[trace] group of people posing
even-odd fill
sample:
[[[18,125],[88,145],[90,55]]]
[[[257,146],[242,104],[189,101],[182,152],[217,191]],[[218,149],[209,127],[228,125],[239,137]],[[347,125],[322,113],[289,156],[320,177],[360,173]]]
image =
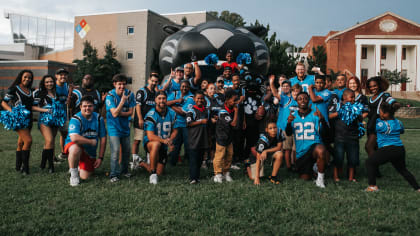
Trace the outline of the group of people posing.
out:
[[[347,180],[356,182],[356,169],[359,165],[359,139],[366,131],[367,139],[365,147],[368,157],[366,164],[369,185],[366,191],[377,191],[376,178],[380,175],[379,166],[389,161],[416,191],[420,191],[420,187],[405,165],[405,151],[399,135],[404,132],[403,124],[393,116],[400,104],[386,92],[389,86],[387,80],[379,76],[370,78],[367,82],[366,91],[370,98],[363,94],[360,80],[347,71],[337,77],[334,90],[332,79],[315,67],[315,75],[307,75],[305,65],[299,62],[296,67],[296,76],[289,79],[285,76],[270,75],[266,83],[261,84],[262,95],[248,89],[241,81],[243,66],[232,62],[232,51],[226,54],[227,62],[214,67],[224,72],[215,81],[203,78],[200,68],[196,62],[186,64],[173,70],[168,79],[162,82],[158,72],[152,72],[146,82],[146,86],[134,93],[127,89],[127,77],[120,73],[113,77],[113,90],[103,94],[94,89],[94,78],[87,74],[78,87],[68,82],[69,72],[64,69],[58,69],[55,75],[44,75],[37,90],[32,90],[33,74],[29,69],[21,71],[0,104],[4,110],[11,112],[14,106],[23,105],[30,113],[28,126],[15,130],[19,135],[16,154],[16,170],[29,175],[29,161],[31,145],[32,111],[56,114],[50,107],[59,102],[69,115],[69,122],[60,126],[40,119],[37,125],[45,139],[40,166],[43,170],[48,162],[48,170],[54,173],[54,137],[60,132],[61,158],[67,157],[70,170],[70,186],[80,185],[80,179],[86,179],[103,163],[107,140],[110,144],[110,182],[118,182],[122,177],[131,178],[130,163],[131,158],[131,171],[140,167],[150,172],[149,183],[158,184],[158,176],[162,175],[166,164],[176,165],[184,144],[184,159],[188,160],[190,184],[200,183],[200,168],[212,166],[214,170],[213,182],[233,181],[230,169],[242,166],[251,180],[258,186],[264,173],[264,162],[269,159],[273,170],[268,178],[271,183],[280,184],[279,170],[284,162],[288,170],[297,172],[302,179],[309,180],[315,178],[315,185],[325,189],[324,177],[325,169],[331,162],[333,169],[333,180],[338,182],[343,175],[343,161],[347,157]],[[144,148],[148,158],[138,156],[140,143]],[[130,123],[133,123],[134,141],[130,139]],[[105,117],[100,116],[102,108],[107,112]]]

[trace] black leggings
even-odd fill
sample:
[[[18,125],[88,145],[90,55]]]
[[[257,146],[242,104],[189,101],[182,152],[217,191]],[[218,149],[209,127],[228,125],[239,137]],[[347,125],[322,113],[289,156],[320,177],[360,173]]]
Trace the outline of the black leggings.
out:
[[[368,185],[376,185],[376,171],[379,166],[390,161],[393,166],[409,183],[412,187],[416,190],[420,189],[420,188],[414,176],[407,170],[405,160],[405,150],[404,146],[387,146],[379,149],[369,158],[366,161],[366,166],[368,174]]]

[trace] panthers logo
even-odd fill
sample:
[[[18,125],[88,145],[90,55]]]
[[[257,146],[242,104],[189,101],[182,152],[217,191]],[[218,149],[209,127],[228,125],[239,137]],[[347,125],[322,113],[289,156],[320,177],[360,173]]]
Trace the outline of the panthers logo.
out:
[[[267,31],[264,27],[240,27],[236,28],[229,24],[222,21],[210,21],[194,26],[165,26],[164,30],[171,35],[165,39],[161,46],[159,56],[159,66],[164,75],[169,74],[172,68],[182,65],[191,61],[192,53],[198,60],[202,60],[211,53],[217,54],[219,58],[224,59],[226,54],[227,50],[233,50],[235,59],[239,53],[249,53],[252,58],[252,62],[248,67],[254,71],[263,74],[267,73],[270,61],[268,48],[261,38]]]

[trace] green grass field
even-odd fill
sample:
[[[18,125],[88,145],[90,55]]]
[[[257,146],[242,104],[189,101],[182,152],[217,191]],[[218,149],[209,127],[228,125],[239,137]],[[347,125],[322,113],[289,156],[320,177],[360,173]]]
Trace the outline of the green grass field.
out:
[[[51,174],[38,169],[42,147],[42,137],[36,128],[32,132],[34,141],[31,162],[31,175],[23,176],[14,170],[16,133],[0,130],[0,191],[0,235],[32,234],[43,235],[112,235],[155,234],[178,235],[348,235],[420,235],[420,194],[413,191],[406,181],[388,164],[380,169],[384,177],[377,181],[381,191],[377,193],[367,193],[362,190],[368,185],[364,166],[365,152],[361,151],[361,165],[358,169],[358,183],[350,183],[343,177],[341,182],[334,184],[331,178],[331,169],[327,173],[327,189],[319,189],[312,182],[307,182],[297,179],[297,175],[281,169],[282,184],[274,186],[264,179],[261,186],[257,187],[243,175],[242,171],[233,171],[234,183],[215,184],[210,180],[211,171],[202,171],[202,183],[194,186],[188,185],[188,168],[185,164],[175,167],[169,167],[157,186],[153,186],[148,183],[148,174],[140,170],[130,179],[123,179],[117,183],[111,183],[105,175],[110,168],[108,153],[104,163],[93,178],[74,188],[69,186],[68,167],[66,163],[56,166],[57,173]],[[420,179],[420,148],[419,143],[420,131],[407,131],[403,138],[407,151],[407,164],[412,173]],[[363,148],[365,139],[360,143]]]

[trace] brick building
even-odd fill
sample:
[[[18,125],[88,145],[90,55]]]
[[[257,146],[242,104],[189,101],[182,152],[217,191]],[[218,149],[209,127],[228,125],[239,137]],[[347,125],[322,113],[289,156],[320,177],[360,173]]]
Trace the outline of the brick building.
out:
[[[411,82],[403,85],[399,89],[403,91],[420,91],[420,24],[404,18],[391,12],[387,12],[380,15],[357,24],[351,27],[341,31],[330,31],[326,36],[313,36],[306,45],[301,52],[310,55],[312,54],[312,48],[321,45],[325,47],[327,55],[327,70],[342,71],[347,68],[363,80],[379,74],[384,70],[388,70],[392,71],[396,69],[404,73],[410,78]]]

